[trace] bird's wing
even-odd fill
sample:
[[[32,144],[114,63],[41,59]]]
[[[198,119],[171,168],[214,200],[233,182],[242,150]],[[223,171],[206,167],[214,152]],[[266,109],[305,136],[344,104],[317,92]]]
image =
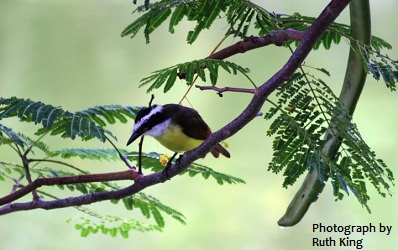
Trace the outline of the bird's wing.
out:
[[[195,139],[204,140],[208,138],[211,133],[211,131],[209,127],[204,121],[197,111],[193,109],[179,105],[179,109],[174,111],[175,113],[173,118],[177,124],[180,124],[184,133],[188,136]],[[190,128],[189,130],[185,128]]]

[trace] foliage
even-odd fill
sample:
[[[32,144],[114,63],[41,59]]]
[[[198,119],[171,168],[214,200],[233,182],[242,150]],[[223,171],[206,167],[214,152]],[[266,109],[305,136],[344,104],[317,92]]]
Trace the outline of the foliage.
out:
[[[149,35],[154,31],[171,15],[169,25],[169,32],[174,34],[174,30],[184,17],[189,21],[197,23],[195,28],[187,33],[187,43],[193,43],[199,35],[205,29],[209,29],[217,17],[225,17],[229,26],[225,35],[233,34],[235,36],[246,37],[252,30],[256,30],[258,35],[268,35],[271,31],[276,30],[294,29],[300,31],[306,31],[317,18],[305,16],[296,13],[289,15],[272,13],[250,1],[242,0],[224,0],[220,1],[216,0],[196,1],[164,0],[153,3],[146,2],[144,5],[137,7],[133,13],[143,14],[124,29],[121,36],[128,36],[135,37],[141,28],[144,28],[144,34],[147,42],[150,43]],[[358,42],[359,47],[364,48],[356,53],[363,59],[365,70],[370,73],[379,81],[381,75],[388,88],[395,90],[395,84],[398,80],[398,63],[387,56],[380,53],[380,49],[392,49],[391,45],[382,39],[372,35],[371,46],[366,47]],[[204,82],[203,63],[194,62],[182,64],[187,70],[181,70],[177,71],[176,66],[157,71],[151,76],[142,80],[146,84],[148,80],[152,81],[155,76],[158,81],[155,81],[148,90],[149,91],[159,87],[167,78],[168,80],[163,92],[167,92],[173,84],[179,72],[188,72],[195,73],[195,68]],[[326,49],[330,49],[332,44],[339,44],[343,38],[348,40],[352,40],[350,26],[338,23],[333,23],[314,45],[314,49],[318,49],[321,45]],[[209,69],[212,85],[216,84],[217,75]],[[242,67],[234,64],[229,66],[234,70],[242,72]],[[189,73],[187,84],[191,83],[188,79],[192,79],[193,75]],[[298,41],[289,41],[287,46],[293,43],[298,44]]]
[[[343,199],[343,192],[349,194],[349,189],[368,210],[367,202],[369,198],[365,182],[366,178],[382,196],[389,192],[390,184],[394,179],[391,171],[382,160],[376,158],[375,154],[365,142],[351,118],[344,108],[337,105],[338,99],[324,81],[304,72],[297,73],[277,90],[276,94],[278,101],[265,115],[266,119],[274,119],[267,132],[268,136],[274,136],[273,147],[274,153],[273,158],[269,165],[269,170],[276,173],[283,171],[285,178],[284,187],[291,185],[306,171],[317,171],[320,181],[324,182],[330,177],[336,199]],[[341,146],[336,158],[332,160],[321,151],[332,139],[332,135],[339,138]],[[330,125],[334,129],[326,132]]]
[[[161,231],[161,229],[159,226],[151,224],[146,224],[133,219],[123,219],[119,217],[112,216],[106,215],[100,215],[97,213],[85,209],[81,211],[99,218],[100,222],[93,222],[90,218],[84,217],[80,217],[80,221],[82,221],[75,224],[75,229],[79,231],[82,237],[86,237],[92,234],[96,234],[100,232],[105,235],[115,237],[119,234],[124,238],[128,238],[131,230],[143,232],[152,231],[154,230]],[[66,222],[71,223],[73,219],[70,219]]]
[[[396,91],[396,84],[398,81],[398,61],[390,59],[388,55],[384,55],[379,52],[381,51],[375,51],[370,48],[366,51],[366,53],[364,49],[361,54],[360,54],[363,60],[366,65],[368,70],[373,76],[377,80],[379,80],[381,76],[387,87],[391,89],[391,91]]]
[[[140,29],[144,27],[144,34],[147,42],[149,42],[149,35],[155,30],[171,15],[169,26],[169,32],[174,34],[174,29],[181,21],[185,16],[188,21],[196,22],[195,28],[187,33],[187,43],[193,43],[204,29],[209,29],[218,16],[226,16],[229,24],[231,28],[245,36],[250,28],[252,21],[257,25],[264,31],[270,31],[275,29],[275,19],[272,14],[260,7],[249,1],[222,1],[214,0],[196,1],[166,0],[140,6],[132,13],[145,13],[124,29],[121,36],[129,36],[134,37]]]
[[[107,123],[114,124],[117,120],[123,123],[128,121],[126,117],[130,118],[134,118],[139,109],[131,107],[126,107],[119,105],[96,106],[96,107],[73,113],[64,110],[60,107],[45,104],[41,102],[37,102],[27,99],[13,97],[11,98],[0,98],[0,120],[13,117],[18,117],[21,121],[28,122],[41,123],[42,127],[36,133],[36,135],[42,135],[50,132],[51,136],[61,134],[61,137],[74,139],[78,136],[85,140],[96,138],[104,142],[107,135],[114,137],[110,131],[104,129]]]

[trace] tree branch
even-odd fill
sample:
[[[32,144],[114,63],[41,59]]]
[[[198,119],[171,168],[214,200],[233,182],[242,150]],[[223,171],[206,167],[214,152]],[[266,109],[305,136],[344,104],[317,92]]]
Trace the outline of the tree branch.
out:
[[[206,58],[213,59],[224,59],[237,54],[246,52],[255,49],[273,44],[277,46],[283,46],[287,41],[291,40],[302,41],[305,32],[299,31],[292,29],[285,30],[277,30],[270,32],[270,34],[260,37],[256,36],[252,36],[244,38],[243,41],[240,41],[217,52]]]
[[[242,40],[217,52],[211,54],[205,59],[224,59],[240,53],[244,53],[251,50],[266,46],[273,44],[277,46],[283,46],[287,41],[292,40],[301,41],[305,33],[306,32],[299,31],[292,29],[288,29],[286,30],[276,30],[271,32],[267,35],[259,37],[260,36],[254,36],[246,37]],[[185,79],[185,72],[179,72],[177,76],[181,79]],[[226,38],[225,36],[223,40]]]
[[[49,186],[60,185],[73,184],[95,182],[113,181],[120,180],[133,180],[137,179],[140,175],[135,169],[131,169],[126,171],[109,173],[97,174],[91,174],[71,176],[60,176],[49,178],[39,178],[31,182],[24,187],[4,197],[0,198],[0,206],[1,206],[14,201],[20,198],[42,186]]]

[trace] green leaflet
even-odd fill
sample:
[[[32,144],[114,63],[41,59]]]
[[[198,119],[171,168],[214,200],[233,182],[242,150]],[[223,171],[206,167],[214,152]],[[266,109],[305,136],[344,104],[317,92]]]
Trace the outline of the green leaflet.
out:
[[[171,18],[169,25],[169,32],[173,34],[174,32],[174,27],[178,25],[179,23],[183,18],[184,17],[187,10],[187,6],[184,4],[179,4],[175,9],[175,10],[172,15]]]
[[[9,128],[0,124],[0,145],[2,144],[6,144],[15,143],[23,148],[26,144],[24,140],[21,136],[14,132]],[[9,137],[9,139],[6,138]]]

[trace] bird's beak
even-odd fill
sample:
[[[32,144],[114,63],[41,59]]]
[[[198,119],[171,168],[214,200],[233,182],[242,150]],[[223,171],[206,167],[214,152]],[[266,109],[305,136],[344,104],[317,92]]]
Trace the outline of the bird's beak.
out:
[[[127,146],[133,142],[145,132],[143,131],[134,131],[130,138],[129,139],[126,146]]]

